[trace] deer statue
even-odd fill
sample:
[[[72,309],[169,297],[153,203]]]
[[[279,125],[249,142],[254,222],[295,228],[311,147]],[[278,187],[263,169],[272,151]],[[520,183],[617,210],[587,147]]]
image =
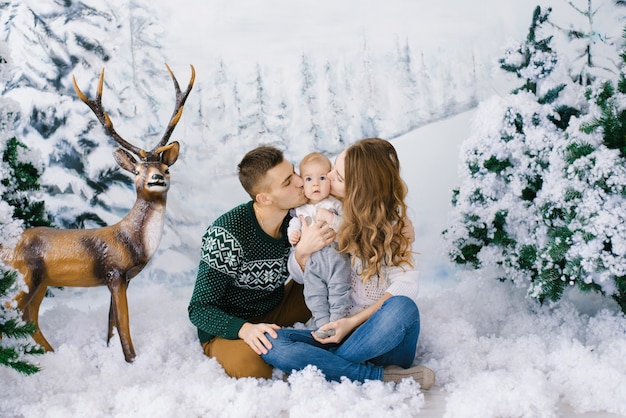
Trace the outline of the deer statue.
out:
[[[91,109],[110,136],[121,146],[114,151],[114,157],[119,166],[133,174],[136,193],[136,202],[128,214],[116,224],[94,229],[58,229],[43,227],[36,227],[25,230],[11,253],[3,257],[5,262],[23,275],[28,291],[19,293],[16,298],[18,308],[22,311],[24,320],[35,323],[34,340],[47,351],[54,350],[41,332],[38,323],[38,312],[48,286],[69,287],[80,287],[107,286],[111,294],[108,326],[107,345],[113,334],[113,326],[117,328],[126,362],[133,362],[136,356],[130,335],[127,297],[126,293],[130,280],[142,270],[157,250],[162,234],[165,218],[166,198],[170,183],[169,167],[176,162],[179,154],[179,142],[167,143],[182,114],[184,104],[192,88],[195,77],[195,69],[191,65],[191,77],[186,91],[182,92],[172,70],[165,64],[173,81],[176,94],[175,110],[160,142],[150,151],[143,150],[123,139],[115,130],[108,114],[104,111],[101,103],[104,78],[104,68],[100,75],[96,98],[92,101],[82,92],[73,77],[74,87],[79,98]]]

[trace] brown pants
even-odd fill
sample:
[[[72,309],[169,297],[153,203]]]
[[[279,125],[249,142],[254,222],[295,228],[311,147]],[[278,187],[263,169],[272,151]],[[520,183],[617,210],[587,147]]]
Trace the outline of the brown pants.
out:
[[[231,340],[216,337],[202,344],[205,355],[216,359],[222,366],[228,375],[235,378],[248,377],[265,378],[269,379],[272,375],[272,368],[241,339]],[[281,303],[268,313],[259,317],[248,319],[249,323],[272,323],[283,327],[292,325],[297,322],[305,322],[312,316],[305,304],[303,293],[303,285],[297,283],[292,280],[285,285],[285,294]]]

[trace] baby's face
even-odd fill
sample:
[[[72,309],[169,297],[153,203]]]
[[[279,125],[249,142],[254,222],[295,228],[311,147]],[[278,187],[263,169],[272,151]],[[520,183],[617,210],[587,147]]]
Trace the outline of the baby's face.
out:
[[[328,197],[330,193],[330,181],[327,175],[330,168],[325,164],[318,162],[311,162],[302,168],[301,177],[304,182],[304,194],[309,199],[309,203],[316,203]]]

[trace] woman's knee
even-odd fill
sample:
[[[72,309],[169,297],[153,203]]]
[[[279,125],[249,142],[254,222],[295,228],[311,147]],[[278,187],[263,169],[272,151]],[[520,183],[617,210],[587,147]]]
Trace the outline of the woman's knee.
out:
[[[272,346],[267,353],[261,355],[266,362],[282,370],[285,362],[289,363],[292,361],[299,343],[315,344],[315,342],[311,336],[309,330],[297,330],[286,328],[284,328],[276,331],[277,335],[277,338],[272,338],[269,334],[265,334]]]
[[[419,321],[419,310],[414,300],[406,296],[399,295],[397,296],[393,296],[385,301],[384,305],[388,305],[386,308],[395,313],[401,314],[404,317],[416,317]]]
[[[285,334],[284,329],[276,330],[277,338],[274,338],[267,333],[265,335],[272,345],[267,354],[261,354],[264,360],[271,363],[272,359],[281,357],[283,351],[287,345],[291,343]]]

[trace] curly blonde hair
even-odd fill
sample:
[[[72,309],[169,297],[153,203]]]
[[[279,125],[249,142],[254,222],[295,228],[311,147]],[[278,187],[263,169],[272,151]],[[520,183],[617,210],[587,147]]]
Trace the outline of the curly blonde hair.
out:
[[[389,266],[413,267],[413,256],[410,240],[400,233],[407,223],[407,207],[405,202],[407,187],[400,175],[400,165],[396,150],[390,142],[377,138],[366,138],[355,143],[345,150],[345,195],[343,200],[344,216],[338,232],[338,248],[340,252],[347,253],[360,260],[362,269],[359,273],[363,283],[376,276],[384,280],[383,268]]]

